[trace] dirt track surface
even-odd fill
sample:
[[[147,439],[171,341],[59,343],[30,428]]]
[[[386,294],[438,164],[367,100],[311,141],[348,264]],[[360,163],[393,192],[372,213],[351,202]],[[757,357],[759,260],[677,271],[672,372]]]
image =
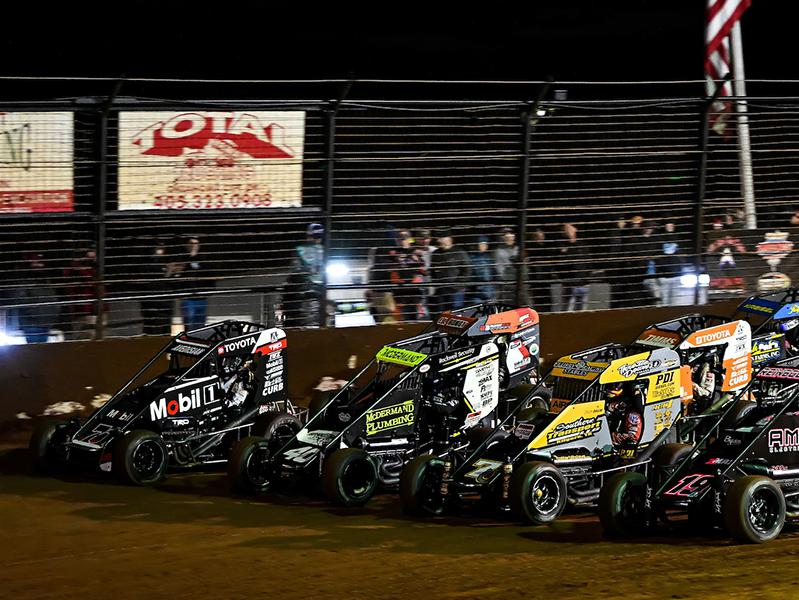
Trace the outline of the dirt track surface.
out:
[[[17,444],[0,446],[0,511],[2,538],[0,545],[0,594],[5,598],[95,597],[120,599],[157,597],[182,598],[368,599],[373,598],[459,599],[568,598],[799,598],[799,529],[789,529],[774,543],[760,546],[738,545],[723,537],[662,536],[626,543],[603,540],[597,518],[589,513],[568,515],[551,527],[522,527],[509,521],[477,515],[421,521],[402,516],[397,497],[384,494],[360,510],[335,509],[322,500],[282,494],[250,499],[229,497],[222,473],[173,475],[158,489],[133,488],[102,480],[34,477],[27,473],[26,452]]]

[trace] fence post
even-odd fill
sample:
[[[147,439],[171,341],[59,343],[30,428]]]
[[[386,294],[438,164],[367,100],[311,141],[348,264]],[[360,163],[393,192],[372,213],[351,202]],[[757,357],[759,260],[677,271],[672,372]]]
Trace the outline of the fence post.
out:
[[[323,239],[323,262],[321,275],[322,279],[322,286],[318,319],[320,327],[325,327],[327,323],[327,313],[328,281],[326,268],[330,257],[333,203],[334,199],[334,185],[336,120],[340,106],[347,96],[355,80],[350,79],[345,85],[337,99],[330,101],[327,111],[326,165],[323,223],[324,228]]]
[[[694,297],[694,304],[698,306],[700,295],[699,277],[702,266],[703,242],[704,205],[706,193],[710,116],[712,106],[718,99],[723,89],[723,83],[717,83],[713,96],[705,97],[700,122],[700,151],[699,155],[697,200],[694,213],[694,232],[695,236],[694,255],[694,272],[697,278]],[[731,79],[729,73],[724,81]]]
[[[95,307],[95,339],[99,340],[103,339],[105,330],[104,317],[106,251],[106,216],[108,165],[108,119],[111,108],[123,84],[123,78],[116,82],[111,93],[103,103],[100,111],[99,134],[99,163],[97,189],[97,211],[95,219],[96,253],[95,293],[96,300]]]
[[[520,173],[520,193],[517,208],[518,212],[517,237],[518,256],[516,274],[516,306],[525,306],[529,301],[527,291],[527,261],[526,257],[527,235],[527,212],[529,201],[530,145],[530,141],[532,130],[531,119],[537,112],[539,106],[552,84],[551,78],[541,88],[534,102],[526,102],[521,115],[523,122],[522,145],[522,157]]]

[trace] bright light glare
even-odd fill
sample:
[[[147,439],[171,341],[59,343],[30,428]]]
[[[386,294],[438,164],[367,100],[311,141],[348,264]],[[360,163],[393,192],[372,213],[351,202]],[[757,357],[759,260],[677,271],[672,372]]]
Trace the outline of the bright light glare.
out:
[[[680,283],[682,287],[696,287],[698,279],[695,274],[685,274],[680,277]]]
[[[698,282],[700,286],[708,286],[710,282],[710,278],[709,274],[704,273],[699,275]]]
[[[546,115],[547,113],[545,109],[538,108],[536,111],[537,116],[542,117]]]
[[[329,262],[326,268],[326,272],[329,277],[334,278],[338,278],[346,276],[349,272],[349,268],[347,264],[343,262]]]

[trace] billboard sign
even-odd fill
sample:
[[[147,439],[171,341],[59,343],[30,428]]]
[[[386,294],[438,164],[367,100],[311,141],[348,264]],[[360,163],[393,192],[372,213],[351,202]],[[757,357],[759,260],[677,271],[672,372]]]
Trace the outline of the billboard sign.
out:
[[[305,112],[299,111],[264,111],[230,112],[219,111],[147,112],[121,112],[119,116],[119,210],[148,209],[199,209],[299,207],[302,202],[302,170],[304,143]]]
[[[70,212],[74,210],[73,163],[73,115],[69,112],[0,112],[0,213]]]

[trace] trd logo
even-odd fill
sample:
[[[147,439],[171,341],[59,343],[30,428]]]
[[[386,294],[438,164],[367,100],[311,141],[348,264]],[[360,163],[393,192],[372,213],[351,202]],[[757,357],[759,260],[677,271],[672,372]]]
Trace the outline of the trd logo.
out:
[[[676,372],[673,371],[664,373],[658,375],[656,381],[656,385],[663,383],[673,382],[675,373]]]

